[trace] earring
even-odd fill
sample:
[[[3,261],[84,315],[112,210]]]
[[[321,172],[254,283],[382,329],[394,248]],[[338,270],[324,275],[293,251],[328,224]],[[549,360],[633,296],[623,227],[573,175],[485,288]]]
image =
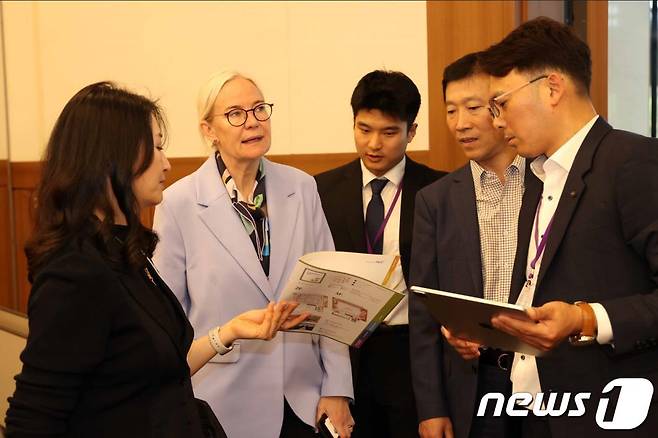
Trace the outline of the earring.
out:
[[[217,139],[213,139],[212,142],[212,144],[215,148],[218,144],[218,140]]]

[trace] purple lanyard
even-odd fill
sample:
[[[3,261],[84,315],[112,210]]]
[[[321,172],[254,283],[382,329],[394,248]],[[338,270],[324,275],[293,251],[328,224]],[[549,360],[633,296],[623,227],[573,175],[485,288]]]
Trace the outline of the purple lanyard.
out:
[[[383,221],[378,230],[372,243],[366,229],[365,234],[367,247],[367,251],[369,254],[373,254],[373,246],[382,238],[385,227],[391,215],[396,204],[402,189],[403,185],[403,181],[401,181],[396,192],[393,200],[385,216]]]
[[[538,261],[541,257],[543,253],[546,246],[549,235],[553,224],[554,214],[552,215],[548,225],[540,241],[538,235],[539,219],[540,211],[543,197],[542,195],[539,202],[536,213],[535,221],[534,240],[536,247],[536,252],[535,256],[530,263],[531,271],[528,277],[527,285],[531,285],[531,281],[534,277],[534,272],[536,265]]]

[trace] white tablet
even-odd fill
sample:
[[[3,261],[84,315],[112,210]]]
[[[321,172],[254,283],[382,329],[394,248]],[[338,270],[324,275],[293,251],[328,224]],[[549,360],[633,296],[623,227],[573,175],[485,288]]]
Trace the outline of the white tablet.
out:
[[[528,319],[523,307],[515,304],[503,303],[466,295],[430,289],[412,285],[411,290],[418,294],[428,308],[434,319],[447,328],[454,335],[475,341],[485,346],[537,356],[542,356],[544,352],[524,342],[513,336],[494,328],[490,322],[494,315],[504,313],[520,319]]]

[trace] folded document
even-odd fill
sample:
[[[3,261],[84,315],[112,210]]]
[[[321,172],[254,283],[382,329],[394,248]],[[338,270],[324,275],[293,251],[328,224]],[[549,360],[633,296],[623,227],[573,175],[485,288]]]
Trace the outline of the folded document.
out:
[[[404,294],[392,290],[397,284],[390,284],[400,280],[394,274],[399,261],[399,256],[327,251],[306,254],[299,259],[288,280],[280,299],[298,302],[299,306],[296,312],[307,312],[311,315],[300,324],[289,331],[322,335],[358,348],[370,335],[403,298]]]

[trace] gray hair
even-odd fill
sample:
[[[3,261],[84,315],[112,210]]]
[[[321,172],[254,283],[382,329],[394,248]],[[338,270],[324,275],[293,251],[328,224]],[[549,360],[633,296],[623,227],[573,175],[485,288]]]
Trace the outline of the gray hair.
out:
[[[212,142],[205,136],[201,127],[201,122],[208,120],[212,113],[215,101],[219,93],[226,84],[235,78],[240,77],[250,81],[260,90],[260,89],[253,79],[239,72],[231,70],[223,70],[213,74],[200,89],[198,94],[197,105],[199,128],[202,138],[208,146],[213,147]]]

